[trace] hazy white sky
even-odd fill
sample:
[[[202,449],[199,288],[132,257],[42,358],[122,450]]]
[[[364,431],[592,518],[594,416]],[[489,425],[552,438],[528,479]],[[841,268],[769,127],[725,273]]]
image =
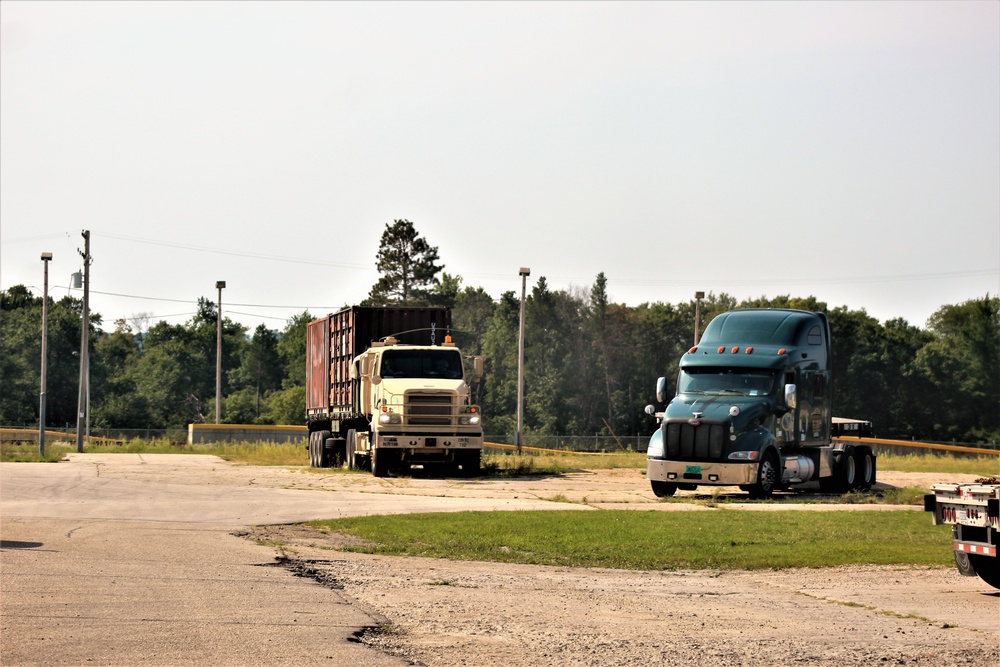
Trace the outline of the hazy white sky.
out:
[[[1000,292],[1000,2],[613,2],[370,2],[4,2],[0,6],[0,289],[22,283],[41,293],[43,251],[51,251],[50,294],[66,295],[70,274],[81,268],[82,229],[92,231],[92,308],[111,323],[143,311],[175,323],[191,317],[198,297],[216,298],[215,281],[225,279],[224,312],[241,323],[282,329],[286,318],[308,308],[315,316],[362,300],[376,280],[375,257],[385,223],[407,218],[438,251],[447,271],[493,294],[520,290],[519,267],[528,266],[554,289],[588,288],[603,270],[613,302],[687,302],[696,290],[745,296],[807,296],[919,325],[940,306]]]

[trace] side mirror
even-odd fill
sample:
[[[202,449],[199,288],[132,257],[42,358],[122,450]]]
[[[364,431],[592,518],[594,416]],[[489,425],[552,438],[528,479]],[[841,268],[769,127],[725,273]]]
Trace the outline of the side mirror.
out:
[[[796,406],[796,384],[786,384],[784,387],[784,400],[785,404],[788,409],[794,409]]]
[[[666,377],[659,377],[656,382],[656,398],[659,403],[663,403],[667,401],[666,390]]]
[[[360,367],[362,377],[370,377],[371,382],[376,385],[380,383],[382,379],[375,369],[376,355],[368,354],[361,358]]]
[[[479,383],[481,380],[484,373],[484,364],[482,356],[473,356],[473,377],[472,379],[474,383]]]

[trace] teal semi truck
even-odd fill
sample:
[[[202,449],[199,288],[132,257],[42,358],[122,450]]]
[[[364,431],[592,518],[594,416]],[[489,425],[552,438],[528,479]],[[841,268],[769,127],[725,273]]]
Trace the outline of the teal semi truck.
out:
[[[868,445],[833,440],[839,435],[870,436],[870,422],[832,418],[831,345],[829,321],[824,313],[778,309],[749,309],[726,312],[711,320],[700,341],[680,358],[676,394],[660,414],[651,405],[645,410],[661,419],[659,427],[651,438],[647,453],[647,476],[656,497],[672,496],[678,489],[694,489],[700,486],[738,486],[755,498],[765,498],[792,485],[817,482],[826,493],[869,489],[876,483],[876,455]],[[657,380],[657,402],[667,402],[665,377]]]

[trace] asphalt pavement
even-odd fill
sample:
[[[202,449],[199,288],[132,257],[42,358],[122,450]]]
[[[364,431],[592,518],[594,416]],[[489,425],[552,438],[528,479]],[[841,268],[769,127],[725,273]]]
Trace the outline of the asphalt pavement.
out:
[[[80,455],[59,463],[1,463],[0,472],[0,665],[21,665],[405,665],[409,662],[388,656],[355,641],[362,629],[381,626],[386,619],[335,589],[276,566],[276,549],[238,536],[240,529],[254,525],[377,512],[382,501],[369,494],[350,494],[268,487],[225,482],[230,466],[213,457],[158,455]],[[449,499],[417,499],[409,511],[444,507]]]

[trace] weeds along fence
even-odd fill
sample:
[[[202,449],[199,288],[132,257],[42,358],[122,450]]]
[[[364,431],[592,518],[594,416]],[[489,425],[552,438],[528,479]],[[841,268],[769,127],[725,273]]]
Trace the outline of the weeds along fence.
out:
[[[649,435],[615,437],[606,435],[585,436],[577,435],[550,435],[522,434],[521,446],[532,449],[577,452],[645,452],[649,441]],[[918,442],[872,438],[839,438],[846,442],[863,442],[872,445],[877,454],[935,454],[944,456],[969,457],[996,454],[1000,460],[1000,443]],[[88,443],[124,443],[137,439],[146,441],[163,440],[179,445],[188,444],[190,428],[156,429],[148,428],[91,428]],[[291,439],[290,434],[278,439],[272,431],[276,429],[297,430],[304,442],[307,434],[304,426],[292,427],[285,426],[271,427],[256,425],[195,425],[197,430],[211,431],[215,429],[229,431],[230,435],[201,439],[197,442],[223,441],[264,442]],[[38,424],[0,426],[0,443],[38,443]],[[68,424],[61,428],[49,426],[46,430],[46,441],[76,441],[76,430]],[[491,442],[506,447],[495,449],[507,451],[516,444],[516,434],[492,435],[486,434],[487,450]]]
[[[622,451],[645,452],[649,441],[649,436],[612,436],[600,435],[594,436],[522,434],[521,445],[525,447],[550,450],[577,452],[618,452]],[[511,446],[516,446],[516,435],[485,435],[485,442]]]
[[[91,428],[89,442],[126,442],[138,439],[147,441],[156,440],[166,440],[172,443],[182,444],[187,442],[187,429],[164,429],[142,428],[138,429],[116,428]],[[39,433],[38,425],[4,426],[0,426],[0,442],[29,442],[37,444]],[[45,430],[46,441],[70,440],[75,442],[76,436],[75,426],[66,425],[62,428],[47,426]]]

